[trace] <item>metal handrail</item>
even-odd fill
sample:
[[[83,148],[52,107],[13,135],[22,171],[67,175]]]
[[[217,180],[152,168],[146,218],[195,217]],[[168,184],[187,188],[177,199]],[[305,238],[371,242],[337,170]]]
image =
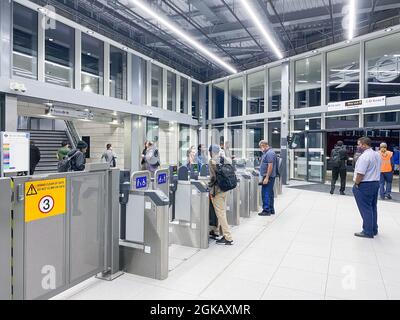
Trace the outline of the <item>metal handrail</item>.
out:
[[[81,140],[81,138],[75,127],[74,123],[71,121],[67,120],[65,121],[66,127],[66,132],[72,144],[72,147],[75,148],[80,140]]]

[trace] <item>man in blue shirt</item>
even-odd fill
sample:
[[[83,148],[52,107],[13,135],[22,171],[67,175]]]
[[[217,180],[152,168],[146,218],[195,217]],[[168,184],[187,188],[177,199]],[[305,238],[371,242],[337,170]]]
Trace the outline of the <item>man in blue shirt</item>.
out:
[[[377,215],[377,204],[379,187],[381,163],[380,155],[371,148],[371,140],[367,137],[358,138],[358,145],[363,151],[357,161],[355,166],[353,179],[354,181],[353,193],[363,221],[362,232],[355,233],[355,237],[372,238],[378,234]]]
[[[267,216],[275,214],[274,205],[274,194],[273,189],[275,181],[276,173],[276,163],[277,157],[274,151],[269,145],[267,141],[263,140],[259,141],[259,146],[263,154],[262,153],[260,168],[260,183],[262,186],[261,194],[262,192],[263,211],[258,214],[261,216]]]

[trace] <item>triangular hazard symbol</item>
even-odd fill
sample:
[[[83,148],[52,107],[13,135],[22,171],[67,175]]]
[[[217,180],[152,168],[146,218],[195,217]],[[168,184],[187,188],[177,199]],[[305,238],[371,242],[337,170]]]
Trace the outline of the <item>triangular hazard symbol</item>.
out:
[[[37,195],[37,192],[33,184],[31,184],[27,192],[26,196],[30,196]]]

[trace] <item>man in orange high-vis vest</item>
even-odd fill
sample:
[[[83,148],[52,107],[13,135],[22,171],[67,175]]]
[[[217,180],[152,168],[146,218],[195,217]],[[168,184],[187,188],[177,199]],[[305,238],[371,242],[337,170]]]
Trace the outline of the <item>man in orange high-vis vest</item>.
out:
[[[392,199],[391,194],[392,183],[393,177],[393,153],[387,150],[387,143],[381,143],[380,146],[381,165],[380,184],[380,196],[381,200],[388,199]]]

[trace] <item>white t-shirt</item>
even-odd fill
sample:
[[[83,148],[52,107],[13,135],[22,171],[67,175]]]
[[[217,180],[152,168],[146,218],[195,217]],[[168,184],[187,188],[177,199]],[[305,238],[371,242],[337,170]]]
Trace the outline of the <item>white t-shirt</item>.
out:
[[[354,172],[353,181],[357,181],[356,180],[357,173],[364,175],[362,182],[374,181],[380,181],[381,158],[378,152],[371,149],[373,148],[367,148],[361,155],[358,159],[355,166]]]

